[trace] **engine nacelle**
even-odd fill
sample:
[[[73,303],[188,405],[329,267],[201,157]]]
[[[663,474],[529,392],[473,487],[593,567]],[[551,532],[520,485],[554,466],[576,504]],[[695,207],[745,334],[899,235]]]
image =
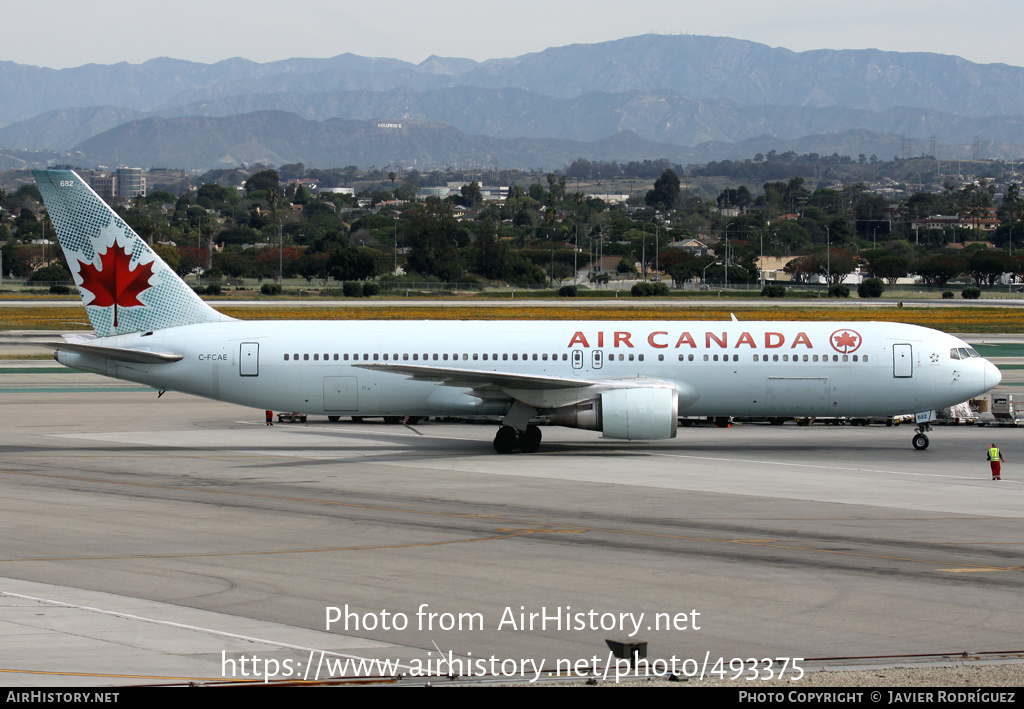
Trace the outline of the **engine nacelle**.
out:
[[[675,388],[670,386],[659,386],[609,390],[590,400],[553,410],[550,415],[550,424],[589,430],[600,430],[606,438],[634,440],[656,440],[676,437],[678,421],[678,400]]]

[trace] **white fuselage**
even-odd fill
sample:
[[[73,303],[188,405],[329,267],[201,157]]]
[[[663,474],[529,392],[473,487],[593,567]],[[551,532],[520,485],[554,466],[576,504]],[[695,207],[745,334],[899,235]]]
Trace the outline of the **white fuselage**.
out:
[[[677,385],[679,416],[886,416],[950,406],[985,392],[1000,382],[999,370],[980,356],[953,359],[950,350],[969,347],[961,339],[926,328],[896,323],[565,321],[237,321],[199,324],[93,340],[91,344],[183,355],[179,362],[141,365],[63,351],[56,356],[66,366],[153,386],[264,409],[333,415],[503,415],[512,405],[512,397],[481,396],[471,388],[414,380],[404,373],[366,369],[365,365],[404,365],[620,382],[630,379],[657,380]]]

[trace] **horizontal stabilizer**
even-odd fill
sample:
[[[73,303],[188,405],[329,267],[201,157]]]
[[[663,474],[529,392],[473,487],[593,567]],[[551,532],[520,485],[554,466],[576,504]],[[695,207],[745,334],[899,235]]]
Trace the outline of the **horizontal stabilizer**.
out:
[[[183,355],[172,353],[162,353],[132,349],[63,342],[40,342],[35,344],[53,348],[58,351],[66,351],[125,362],[155,364],[168,363],[179,361],[183,359]]]

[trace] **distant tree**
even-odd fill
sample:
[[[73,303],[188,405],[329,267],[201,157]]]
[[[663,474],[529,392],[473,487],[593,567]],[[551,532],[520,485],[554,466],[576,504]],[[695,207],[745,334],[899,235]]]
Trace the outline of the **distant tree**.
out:
[[[674,171],[670,169],[665,169],[661,176],[655,181],[653,189],[648,191],[645,197],[645,203],[650,206],[659,206],[664,209],[670,209],[674,207],[680,193],[680,183],[679,179]]]
[[[435,276],[446,281],[452,281],[462,273],[458,263],[458,255],[454,244],[458,225],[453,215],[451,203],[441,201],[435,197],[431,197],[411,211],[407,224],[408,233],[403,241],[411,245],[407,262],[414,271],[425,276]]]
[[[474,181],[461,187],[460,192],[466,206],[475,207],[476,203],[482,200],[482,192],[479,183]]]
[[[967,263],[965,259],[957,254],[949,252],[940,252],[927,255],[918,263],[916,271],[927,284],[944,288],[948,281],[967,271]]]
[[[258,172],[254,174],[246,181],[245,186],[246,194],[248,195],[254,192],[272,189],[280,190],[280,178],[278,174],[275,170],[270,169]]]
[[[1017,263],[1006,252],[980,248],[970,251],[966,254],[968,269],[977,286],[988,285],[991,289],[995,282],[1002,274],[1016,271]]]

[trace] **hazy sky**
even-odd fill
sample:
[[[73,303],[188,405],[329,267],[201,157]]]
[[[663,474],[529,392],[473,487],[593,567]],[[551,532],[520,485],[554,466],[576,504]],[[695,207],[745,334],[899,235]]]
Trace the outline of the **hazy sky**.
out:
[[[600,42],[647,33],[729,36],[799,51],[823,48],[874,48],[896,51],[923,51],[957,55],[975,62],[1024,65],[1024,46],[1018,34],[1024,23],[1023,0],[859,0],[850,4],[809,0],[585,0],[479,0],[356,2],[345,0],[306,0],[294,3],[260,0],[179,0],[157,3],[141,0],[49,0],[44,3],[3,1],[4,40],[0,48],[0,60],[58,68],[94,63],[141,62],[161,55],[207,63],[238,56],[262,62],[293,57],[328,57],[347,52],[419,62],[432,54],[480,60],[512,56],[568,44]]]

